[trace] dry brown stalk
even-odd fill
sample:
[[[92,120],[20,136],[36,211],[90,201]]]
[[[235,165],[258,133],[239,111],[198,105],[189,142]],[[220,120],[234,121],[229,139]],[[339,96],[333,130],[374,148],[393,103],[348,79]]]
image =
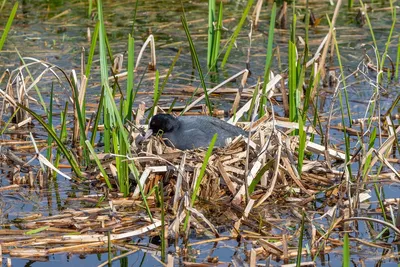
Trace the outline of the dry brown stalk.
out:
[[[282,145],[281,135],[278,131],[276,135],[277,139],[278,146],[275,159],[274,166],[274,172],[272,180],[266,193],[261,198],[255,206],[256,207],[260,206],[268,197],[270,197],[273,191],[274,190],[278,175],[279,170],[279,166],[281,157]]]
[[[220,161],[217,161],[217,166],[220,173],[225,182],[228,187],[228,188],[232,194],[233,195],[237,194],[236,193],[236,184],[233,182],[231,180],[223,165],[222,165]]]
[[[338,0],[336,4],[336,5],[334,13],[332,20],[330,29],[328,35],[327,41],[324,47],[320,61],[318,71],[321,75],[322,79],[325,75],[325,63],[329,47],[332,37],[334,28],[336,24],[337,16],[338,18],[340,8],[342,3],[342,0]],[[313,93],[314,94],[315,94],[318,83],[316,83],[314,88]],[[313,97],[312,98],[315,96],[313,94]]]
[[[15,190],[19,188],[20,186],[18,184],[14,184],[12,185],[0,187],[0,192],[6,191],[9,190]]]
[[[264,249],[266,251],[269,253],[273,254],[279,257],[282,257],[283,253],[282,249],[281,249],[275,245],[263,239],[257,240]]]
[[[232,239],[231,237],[223,236],[225,237],[221,237],[210,239],[204,240],[192,243],[189,243],[188,246],[194,246],[201,245],[209,243],[214,243]]]

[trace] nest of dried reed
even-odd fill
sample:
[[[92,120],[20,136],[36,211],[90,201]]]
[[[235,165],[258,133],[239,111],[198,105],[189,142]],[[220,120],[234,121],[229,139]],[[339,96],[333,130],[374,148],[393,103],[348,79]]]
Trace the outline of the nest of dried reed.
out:
[[[239,237],[254,241],[252,248],[246,252],[250,258],[269,255],[286,259],[295,257],[298,251],[287,246],[296,241],[296,230],[277,233],[276,229],[282,229],[281,224],[298,225],[302,219],[301,210],[311,218],[318,213],[321,219],[327,215],[332,216],[338,204],[348,210],[349,204],[344,181],[345,175],[342,163],[345,156],[342,152],[324,148],[308,140],[306,147],[307,155],[301,174],[297,171],[298,137],[289,135],[297,126],[282,120],[268,120],[263,118],[254,123],[243,125],[248,131],[251,126],[251,138],[240,136],[223,148],[214,149],[210,158],[197,196],[198,202],[192,206],[189,200],[204,160],[206,149],[182,151],[167,147],[160,138],[154,137],[142,146],[133,148],[137,155],[133,159],[141,174],[140,182],[143,187],[152,216],[144,213],[138,185],[129,197],[124,198],[117,193],[99,194],[70,199],[99,205],[100,207],[73,210],[69,208],[54,216],[30,215],[8,224],[13,230],[1,230],[0,235],[3,252],[15,257],[34,258],[46,258],[53,253],[94,253],[107,251],[107,242],[111,243],[112,249],[126,249],[131,253],[144,248],[139,245],[132,245],[129,241],[138,236],[159,236],[163,224],[169,236],[178,240],[182,232],[182,227],[185,216],[190,211],[190,225],[199,233],[212,233],[215,237],[204,242],[215,242]],[[115,161],[103,154],[104,166],[112,178]],[[322,236],[313,231],[312,251],[316,251]],[[332,237],[329,238],[330,246],[325,246],[325,252],[342,243]],[[219,225],[229,225],[230,235],[220,235]],[[163,202],[161,206],[156,192],[162,186]],[[361,202],[370,196],[359,192],[355,196]],[[314,202],[317,196],[324,202],[316,209]],[[283,215],[282,211],[287,209],[291,210],[291,215]],[[11,186],[3,190],[15,190],[19,187]],[[155,246],[149,250],[158,251],[159,247]],[[323,155],[322,159],[318,161],[318,155]],[[162,209],[165,216],[162,222]],[[277,241],[271,244],[271,238]],[[101,198],[109,200],[101,202]],[[340,224],[336,223],[332,229]]]

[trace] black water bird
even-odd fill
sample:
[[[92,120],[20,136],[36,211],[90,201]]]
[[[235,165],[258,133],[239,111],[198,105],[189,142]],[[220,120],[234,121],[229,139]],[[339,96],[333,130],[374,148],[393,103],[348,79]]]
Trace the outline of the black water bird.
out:
[[[234,138],[239,135],[248,136],[248,132],[236,126],[230,124],[220,119],[209,116],[187,116],[175,117],[169,114],[157,114],[151,118],[149,128],[144,138],[145,139],[153,135],[161,134],[168,146],[174,147],[183,150],[204,147],[208,147],[215,133],[219,134],[214,147],[223,147],[226,143],[226,139],[230,138]]]

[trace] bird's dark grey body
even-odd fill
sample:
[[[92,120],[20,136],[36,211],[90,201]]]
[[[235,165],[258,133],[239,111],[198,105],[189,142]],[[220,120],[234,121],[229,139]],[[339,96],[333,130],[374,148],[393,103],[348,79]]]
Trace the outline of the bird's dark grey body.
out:
[[[175,147],[182,150],[204,147],[208,147],[214,134],[218,134],[217,140],[215,144],[216,147],[220,147],[224,146],[227,138],[233,138],[239,135],[247,136],[249,133],[238,127],[216,118],[208,116],[188,116],[174,117],[168,114],[157,114],[151,119],[149,127],[152,130],[153,134],[162,133],[162,137],[164,138],[167,145]]]

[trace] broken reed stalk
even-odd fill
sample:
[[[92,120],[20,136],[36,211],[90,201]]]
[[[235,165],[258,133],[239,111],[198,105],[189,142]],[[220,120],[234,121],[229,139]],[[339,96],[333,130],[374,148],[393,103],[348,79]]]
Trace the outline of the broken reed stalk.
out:
[[[151,34],[150,34],[144,43],[139,53],[134,70],[137,71],[137,69],[141,61],[145,48],[149,45],[150,45],[150,49],[151,53],[150,52],[151,60],[149,64],[151,70],[155,70],[156,68],[156,56],[155,47],[154,36]]]

